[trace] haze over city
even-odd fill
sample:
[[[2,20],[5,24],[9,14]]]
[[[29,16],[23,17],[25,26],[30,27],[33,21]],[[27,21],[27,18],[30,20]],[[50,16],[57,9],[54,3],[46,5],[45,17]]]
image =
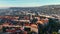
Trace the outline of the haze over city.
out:
[[[36,7],[46,5],[59,5],[60,4],[60,0],[0,0],[0,7]]]

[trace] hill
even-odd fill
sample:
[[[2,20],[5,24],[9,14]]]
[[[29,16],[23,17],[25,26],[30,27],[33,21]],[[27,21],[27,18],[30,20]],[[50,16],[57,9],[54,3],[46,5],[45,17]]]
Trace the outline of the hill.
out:
[[[30,12],[34,13],[35,11],[35,13],[40,12],[38,13],[43,14],[41,13],[51,15],[53,14],[60,15],[60,5],[44,5],[46,6],[34,7],[12,7],[1,9],[0,7],[0,15],[18,15],[22,13],[20,12]]]

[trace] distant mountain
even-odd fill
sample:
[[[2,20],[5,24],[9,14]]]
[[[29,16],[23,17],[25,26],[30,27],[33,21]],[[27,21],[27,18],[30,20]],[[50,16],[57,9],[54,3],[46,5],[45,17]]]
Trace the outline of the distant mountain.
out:
[[[34,7],[15,7],[3,8],[4,9],[0,8],[0,15],[19,15],[20,12],[36,12],[34,13],[39,12],[41,15],[42,13],[45,14],[51,15],[54,14],[60,15],[60,5],[44,5],[46,6]]]

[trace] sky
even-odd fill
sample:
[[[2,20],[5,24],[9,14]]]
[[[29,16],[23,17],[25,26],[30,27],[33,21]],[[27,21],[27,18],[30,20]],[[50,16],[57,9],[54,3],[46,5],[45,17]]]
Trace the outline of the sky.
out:
[[[35,7],[47,5],[60,5],[60,0],[0,0],[0,7]]]

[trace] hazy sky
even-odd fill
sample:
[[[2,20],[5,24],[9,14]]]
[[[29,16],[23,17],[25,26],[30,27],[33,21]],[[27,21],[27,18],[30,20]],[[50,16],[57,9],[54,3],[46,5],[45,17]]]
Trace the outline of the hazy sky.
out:
[[[60,0],[0,0],[0,7],[14,7],[12,6],[17,7],[32,7],[45,5],[53,5],[54,4],[55,5],[60,4]]]

